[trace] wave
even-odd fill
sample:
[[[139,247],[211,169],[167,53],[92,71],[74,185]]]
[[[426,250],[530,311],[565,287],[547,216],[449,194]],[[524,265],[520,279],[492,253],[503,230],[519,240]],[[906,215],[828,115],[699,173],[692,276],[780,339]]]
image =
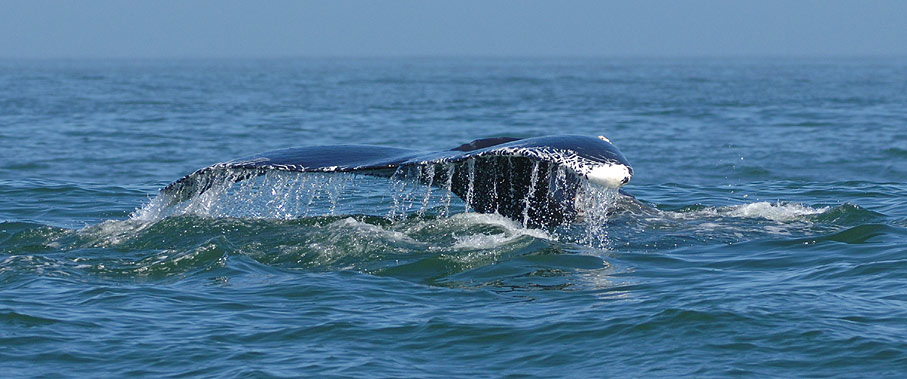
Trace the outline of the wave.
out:
[[[274,270],[339,271],[346,270],[396,277],[427,283],[473,269],[527,254],[560,249],[556,237],[543,230],[525,228],[506,217],[492,214],[460,213],[449,217],[423,216],[394,221],[383,217],[364,215],[320,216],[287,220],[179,215],[148,222],[133,220],[113,220],[76,230],[32,224],[4,223],[3,247],[11,254],[0,261],[0,276],[37,274],[64,277],[99,277],[123,280],[154,280],[179,278],[224,270],[229,262],[246,261],[247,269],[267,272]]]
[[[772,238],[784,241],[843,234],[841,238],[855,242],[861,237],[847,237],[846,229],[879,222],[886,216],[852,204],[815,206],[791,202],[758,202],[721,206],[695,205],[666,207],[637,200],[631,196],[583,183],[577,203],[583,205],[579,222],[554,228],[531,228],[520,222],[497,214],[475,213],[448,191],[413,182],[395,181],[389,187],[386,180],[351,174],[275,173],[238,183],[225,183],[187,201],[171,205],[164,196],[155,197],[125,220],[111,220],[79,229],[58,228],[39,224],[15,222],[0,223],[0,245],[9,256],[3,258],[0,276],[33,273],[48,275],[117,278],[127,280],[165,280],[197,275],[213,275],[236,267],[229,262],[241,262],[245,270],[353,271],[400,278],[422,283],[452,286],[514,283],[557,266],[551,286],[558,287],[582,276],[586,283],[607,282],[588,273],[612,268],[607,261],[626,249],[656,249]],[[526,264],[537,256],[552,256],[544,265]]]

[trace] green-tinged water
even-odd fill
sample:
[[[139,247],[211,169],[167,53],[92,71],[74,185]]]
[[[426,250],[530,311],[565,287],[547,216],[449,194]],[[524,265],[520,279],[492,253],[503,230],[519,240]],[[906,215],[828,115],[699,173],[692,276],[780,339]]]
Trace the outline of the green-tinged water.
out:
[[[905,60],[673,60],[313,59],[256,61],[2,61],[0,71],[0,376],[375,376],[380,377],[471,376],[834,376],[899,377],[907,373],[907,87]],[[349,143],[441,150],[491,135],[525,137],[566,133],[608,137],[634,165],[634,179],[624,187],[638,202],[605,190],[579,223],[541,230],[499,215],[468,212],[462,201],[444,190],[350,174],[269,174],[174,205],[155,197],[159,189],[198,167],[278,148]]]

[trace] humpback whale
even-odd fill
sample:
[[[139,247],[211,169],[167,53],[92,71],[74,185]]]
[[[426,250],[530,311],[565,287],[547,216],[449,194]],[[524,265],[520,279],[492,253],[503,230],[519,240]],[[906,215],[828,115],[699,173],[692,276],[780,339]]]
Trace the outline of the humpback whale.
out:
[[[607,138],[572,135],[558,135],[530,138],[495,137],[476,140],[446,151],[428,152],[404,148],[364,145],[336,145],[293,148],[266,152],[205,167],[185,176],[162,189],[161,194],[168,197],[173,204],[207,191],[216,181],[226,178],[235,182],[255,177],[273,171],[311,172],[350,172],[366,175],[418,181],[427,185],[439,186],[443,183],[472,209],[481,213],[498,213],[532,227],[551,227],[574,221],[582,210],[577,208],[581,183],[586,183],[617,190],[631,179],[633,171],[626,158]]]

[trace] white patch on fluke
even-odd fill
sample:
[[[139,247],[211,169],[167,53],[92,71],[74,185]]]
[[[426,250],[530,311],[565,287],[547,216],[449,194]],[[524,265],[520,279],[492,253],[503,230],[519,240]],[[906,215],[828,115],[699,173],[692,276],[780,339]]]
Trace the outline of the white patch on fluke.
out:
[[[630,180],[631,176],[629,169],[626,166],[618,164],[613,165],[603,164],[591,169],[587,175],[588,180],[593,183],[609,188],[618,188],[625,184]]]
[[[526,147],[512,147],[508,146],[475,155],[477,156],[500,155],[531,158],[555,163],[571,170],[578,175],[589,180],[594,183],[609,188],[618,188],[627,183],[632,176],[629,168],[623,164],[594,161],[583,157],[571,150],[540,146]]]

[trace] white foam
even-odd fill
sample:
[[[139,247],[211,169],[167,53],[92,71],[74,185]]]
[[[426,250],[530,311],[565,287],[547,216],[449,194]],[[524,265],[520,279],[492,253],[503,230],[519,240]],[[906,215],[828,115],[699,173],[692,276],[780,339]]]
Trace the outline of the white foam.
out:
[[[823,213],[830,209],[830,207],[824,207],[814,208],[799,203],[769,202],[757,202],[745,204],[716,207],[707,207],[703,209],[690,212],[663,212],[666,214],[675,218],[688,220],[715,217],[758,218],[780,222],[793,221],[802,221],[804,216],[814,215]]]
[[[522,236],[520,235],[507,235],[502,233],[500,234],[493,234],[489,235],[483,234],[463,236],[455,236],[457,242],[452,245],[451,248],[459,250],[480,249],[485,249],[494,248],[508,243]]]
[[[356,239],[364,243],[371,243],[381,241],[396,244],[405,244],[425,247],[426,243],[411,237],[427,229],[432,229],[437,233],[444,234],[449,233],[455,239],[449,246],[427,246],[428,249],[439,248],[443,251],[476,250],[483,250],[494,249],[511,243],[516,240],[526,236],[540,239],[557,240],[545,230],[525,228],[518,222],[497,214],[462,213],[453,215],[448,218],[421,220],[415,223],[404,222],[387,225],[375,225],[349,217],[334,222],[329,225],[348,235],[354,235]],[[481,225],[494,226],[494,232],[489,233],[471,231],[470,228]]]
[[[812,207],[797,203],[771,202],[756,202],[744,204],[715,207],[707,207],[699,210],[682,212],[664,211],[657,211],[657,217],[645,219],[649,223],[664,223],[681,222],[674,226],[686,225],[702,233],[732,233],[735,238],[742,238],[754,229],[758,229],[771,234],[780,235],[790,235],[792,231],[813,225],[812,221],[808,216],[816,215],[828,211],[831,207]],[[760,222],[756,225],[749,221],[744,220],[766,220],[771,222]]]
[[[134,237],[143,230],[153,225],[152,221],[143,221],[130,219],[128,220],[108,220],[92,226],[88,226],[78,231],[81,236],[86,237],[92,246],[97,247],[107,247],[119,244],[128,240]]]
[[[499,227],[505,230],[505,234],[520,236],[525,235],[541,239],[556,240],[556,237],[541,229],[526,228],[519,223],[506,217],[496,213],[485,214],[472,212],[470,213],[462,213],[451,216],[450,220],[457,222],[474,225],[491,225]]]
[[[373,238],[376,237],[387,241],[408,243],[411,244],[420,244],[420,243],[404,233],[397,231],[385,229],[378,225],[371,224],[349,217],[332,223],[331,225],[341,228],[347,229],[351,229],[358,234]]]
[[[814,208],[795,203],[781,203],[758,202],[747,204],[734,206],[730,206],[719,208],[719,214],[724,214],[731,217],[748,218],[762,218],[774,221],[789,221],[801,219],[804,216],[819,214],[823,213],[829,209],[829,207]]]
[[[502,229],[502,233],[485,234],[481,233],[477,234],[454,235],[455,242],[450,246],[450,250],[485,250],[492,249],[509,244],[516,240],[526,236],[546,240],[556,240],[557,238],[543,230],[523,227],[520,223],[498,214],[463,213],[451,216],[449,221],[460,224],[460,227],[467,227],[475,225],[490,225]]]

